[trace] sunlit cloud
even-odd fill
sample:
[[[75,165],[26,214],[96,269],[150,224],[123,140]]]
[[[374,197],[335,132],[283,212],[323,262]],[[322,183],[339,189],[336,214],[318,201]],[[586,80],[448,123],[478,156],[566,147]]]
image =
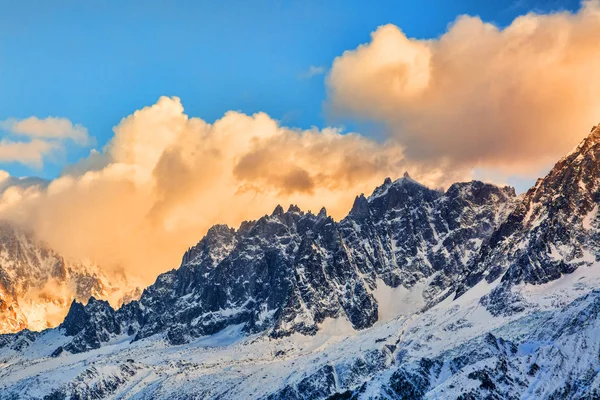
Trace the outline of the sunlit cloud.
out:
[[[416,163],[435,165],[442,160],[457,169],[483,169],[506,176],[512,174],[535,175],[573,147],[600,118],[600,76],[597,72],[600,62],[600,5],[598,1],[584,2],[578,13],[561,12],[544,15],[532,13],[516,18],[507,28],[499,28],[472,16],[461,16],[438,39],[422,40],[407,37],[398,26],[385,25],[373,32],[371,41],[341,55],[334,61],[327,79],[329,96],[328,109],[334,115],[373,120],[384,124],[389,137],[404,147],[406,157]]]
[[[0,122],[0,131],[4,131],[3,138],[0,142],[0,163],[18,163],[38,169],[42,169],[45,159],[65,152],[65,141],[71,141],[78,146],[88,146],[94,144],[94,138],[90,137],[86,128],[78,124],[74,124],[66,118],[49,117],[42,120],[33,116],[21,120],[10,118]]]
[[[19,163],[40,169],[43,165],[44,158],[56,151],[62,148],[59,143],[41,140],[32,140],[27,142],[13,141],[6,139],[2,139],[0,142],[0,163]]]
[[[151,282],[158,273],[177,266],[184,251],[199,240],[210,226],[217,223],[226,223],[236,227],[244,220],[254,219],[272,211],[277,204],[297,204],[305,210],[317,211],[324,205],[336,219],[345,216],[357,194],[370,192],[388,176],[399,177],[408,168],[417,179],[437,187],[459,178],[446,173],[443,168],[423,169],[407,164],[401,147],[387,143],[380,143],[356,134],[344,134],[337,129],[301,130],[286,128],[263,112],[252,115],[229,112],[212,124],[186,115],[179,99],[163,97],[156,104],[137,111],[122,120],[114,129],[114,137],[101,152],[93,151],[88,158],[66,170],[64,174],[47,185],[23,188],[10,187],[0,197],[0,217],[14,220],[31,228],[44,240],[66,257],[91,258],[107,269],[122,270]]]
[[[73,124],[68,118],[52,117],[48,117],[43,119],[34,116],[19,120],[13,118],[0,122],[0,128],[15,134],[41,139],[54,139],[63,140],[68,139],[81,146],[86,146],[93,143],[93,139],[88,134],[87,128],[79,124]]]
[[[357,194],[369,193],[387,177],[397,178],[407,170],[414,179],[436,189],[477,176],[501,182],[508,174],[536,172],[572,147],[600,117],[600,76],[595,72],[600,64],[600,8],[597,2],[587,2],[577,14],[525,15],[503,30],[468,15],[459,18],[438,40],[412,40],[392,24],[374,31],[371,42],[340,55],[333,63],[327,79],[330,112],[382,122],[389,136],[382,141],[332,128],[302,130],[289,128],[263,112],[252,115],[231,111],[213,123],[186,114],[179,98],[162,97],[155,104],[132,113],[114,127],[114,136],[103,149],[92,150],[87,158],[64,169],[63,175],[45,185],[8,185],[0,196],[0,216],[27,225],[65,257],[91,258],[107,270],[124,271],[150,282],[158,273],[178,266],[183,251],[198,241],[212,224],[225,223],[236,228],[242,221],[270,213],[277,204],[296,204],[305,210],[318,210],[324,205],[336,219],[345,216]],[[41,143],[86,142],[88,135],[74,125],[32,119],[29,124],[11,130]],[[40,163],[49,150],[42,147],[21,162]],[[4,160],[12,154],[28,154],[5,150]],[[325,69],[314,67],[313,74],[324,73]],[[15,142],[3,142],[8,150]]]

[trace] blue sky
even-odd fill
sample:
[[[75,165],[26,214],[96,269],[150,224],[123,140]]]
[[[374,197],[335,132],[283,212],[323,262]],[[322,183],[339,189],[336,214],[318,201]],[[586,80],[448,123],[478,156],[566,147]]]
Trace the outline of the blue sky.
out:
[[[430,1],[251,1],[188,1],[168,2],[147,0],[122,2],[112,1],[0,1],[0,119],[57,116],[85,126],[96,139],[96,147],[100,148],[112,137],[112,127],[134,110],[153,103],[162,95],[179,96],[188,114],[213,122],[228,110],[239,110],[246,113],[264,111],[286,125],[304,128],[334,124],[358,130],[365,135],[375,135],[368,126],[351,121],[333,121],[322,111],[326,95],[323,75],[305,76],[310,66],[329,67],[336,56],[369,40],[369,34],[382,24],[392,23],[400,27],[409,37],[430,38],[438,37],[459,14],[477,15],[486,21],[505,27],[517,16],[530,11],[546,12],[560,9],[575,10],[579,8],[579,1]],[[50,178],[57,176],[65,165],[86,156],[90,149],[70,144],[64,156],[45,163],[41,170],[14,163],[0,164],[0,168],[16,176],[35,175]]]

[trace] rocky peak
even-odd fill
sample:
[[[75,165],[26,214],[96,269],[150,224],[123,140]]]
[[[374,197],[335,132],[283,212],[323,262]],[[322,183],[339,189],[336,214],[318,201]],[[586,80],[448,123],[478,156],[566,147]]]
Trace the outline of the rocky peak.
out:
[[[319,212],[317,216],[320,218],[326,218],[327,216],[327,211],[325,207],[322,207]]]
[[[490,282],[502,277],[502,283],[486,301],[490,308],[498,309],[498,302],[510,295],[510,286],[523,282],[534,284],[546,283],[573,271],[583,265],[589,265],[600,258],[600,244],[596,214],[600,200],[600,130],[596,126],[589,135],[570,153],[557,162],[550,172],[530,189],[483,248],[472,269],[458,291],[459,295],[483,278]]]
[[[27,327],[33,330],[41,330],[55,325],[57,309],[63,310],[66,315],[71,300],[87,301],[90,296],[107,296],[111,291],[122,290],[125,294],[126,286],[117,289],[95,264],[87,262],[66,260],[28,230],[7,221],[0,221],[0,333],[13,332]]]
[[[375,189],[373,193],[368,199],[369,207],[372,213],[376,214],[380,218],[389,211],[402,209],[406,210],[414,207],[418,207],[426,203],[430,203],[434,201],[443,194],[438,191],[430,189],[409,177],[405,176],[389,184],[385,183]]]
[[[243,221],[240,225],[237,232],[238,236],[242,237],[248,234],[248,233],[254,226],[256,222],[257,221]]]
[[[468,182],[461,182],[452,184],[445,193],[445,196],[450,199],[454,199],[461,198],[472,202],[479,205],[488,204],[491,202],[505,201],[516,197],[516,193],[514,188],[509,186],[500,187],[492,184],[488,184],[480,181],[475,180]]]
[[[590,132],[578,145],[578,146],[564,157],[562,158],[568,158],[575,153],[584,153],[592,147],[600,142],[600,125],[595,125],[597,126],[593,126]]]
[[[85,326],[89,319],[89,314],[87,313],[84,305],[76,300],[73,300],[70,307],[66,317],[60,327],[63,328],[68,336],[73,336],[83,330]]]
[[[418,187],[427,189],[427,187],[418,182],[411,178],[407,172],[405,172],[402,177],[394,181],[393,182],[391,178],[387,177],[384,181],[382,185],[377,187],[373,192],[370,198],[374,198],[386,195],[389,189],[393,188],[396,190],[405,185],[415,185]]]
[[[68,313],[60,327],[63,328],[68,336],[74,336],[91,324],[99,324],[101,325],[107,321],[107,319],[114,319],[114,310],[107,301],[98,300],[91,296],[86,306],[74,299]]]
[[[278,204],[272,213],[271,216],[278,216],[280,217],[284,215],[284,211],[282,206]]]
[[[6,221],[0,221],[0,257],[5,260],[0,266],[0,282],[9,294],[14,295],[45,283],[49,278],[65,279],[67,274],[63,258],[44,244],[36,240],[31,232],[20,228]]]
[[[184,255],[182,260],[182,264],[197,263],[195,264],[201,263],[204,259],[209,258],[214,265],[227,255],[235,245],[237,239],[235,230],[226,225],[220,224],[210,227],[204,238],[199,243],[188,250]]]
[[[349,215],[354,218],[366,218],[369,214],[369,205],[368,201],[364,195],[364,193],[356,197],[350,212]]]
[[[303,211],[296,205],[291,203],[288,209],[287,213],[294,213],[303,215]]]
[[[65,350],[71,353],[79,353],[100,347],[114,337],[122,334],[133,335],[142,322],[143,314],[138,301],[133,301],[123,306],[118,310],[114,310],[107,301],[98,300],[91,296],[86,306],[77,301],[73,301],[66,318],[58,328],[64,330],[65,335],[72,338],[65,345],[58,347],[52,354],[53,358],[59,356]]]
[[[205,246],[213,248],[217,247],[230,246],[235,240],[236,234],[235,229],[223,224],[218,224],[220,225],[215,225],[208,230],[205,239]]]
[[[600,199],[600,128],[595,127],[589,135],[568,155],[557,162],[550,172],[531,189],[527,192],[522,206],[518,211],[525,214],[522,222],[530,226],[537,224],[542,219],[549,218],[555,223],[566,223],[566,220],[582,223],[582,219],[596,206]]]

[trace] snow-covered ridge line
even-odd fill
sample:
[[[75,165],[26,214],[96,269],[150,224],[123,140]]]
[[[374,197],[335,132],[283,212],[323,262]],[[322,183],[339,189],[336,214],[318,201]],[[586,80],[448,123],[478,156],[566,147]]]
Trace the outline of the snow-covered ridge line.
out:
[[[483,281],[457,301],[446,300],[426,312],[377,324],[372,328],[356,332],[342,319],[328,319],[315,336],[295,334],[289,337],[273,339],[261,334],[245,335],[242,324],[232,325],[213,335],[201,337],[183,345],[169,345],[159,336],[130,343],[132,335],[122,332],[100,348],[77,354],[64,353],[49,356],[55,345],[65,346],[71,340],[62,330],[49,330],[36,339],[23,332],[9,345],[0,346],[0,393],[28,399],[50,395],[68,398],[166,398],[184,399],[195,396],[208,399],[264,398],[277,399],[324,399],[334,395],[361,398],[491,398],[519,397],[525,393],[530,398],[592,398],[599,393],[597,374],[600,362],[596,356],[600,350],[600,293],[593,288],[600,283],[597,266],[583,269],[577,276],[560,278],[561,291],[553,287],[540,287],[532,293],[528,284],[519,288],[532,304],[547,304],[509,316],[493,317],[478,300],[494,287]],[[547,302],[556,295],[565,297],[566,303]]]
[[[237,230],[218,225],[185,254],[181,267],[161,275],[139,299],[117,310],[94,298],[85,306],[75,302],[60,329],[0,337],[0,391],[32,398],[51,395],[57,398],[212,398],[227,399],[428,398],[443,399],[516,398],[575,399],[600,397],[600,302],[599,223],[596,211],[600,200],[600,135],[596,129],[575,152],[564,158],[521,199],[512,190],[478,182],[456,183],[444,192],[429,189],[405,177],[393,182],[387,179],[370,197],[358,196],[348,216],[337,223],[322,210],[317,216],[292,206],[286,213],[279,205],[272,214],[244,224]],[[30,384],[41,379],[42,386]]]
[[[476,181],[452,185],[445,193],[429,189],[406,176],[394,182],[388,179],[364,202],[360,196],[346,218],[336,223],[323,209],[317,214],[305,213],[292,204],[286,212],[281,206],[257,221],[244,222],[237,231],[222,224],[212,227],[201,241],[184,254],[181,267],[163,274],[144,291],[139,302],[133,302],[123,309],[114,310],[107,304],[102,306],[102,317],[98,321],[94,313],[98,311],[95,299],[88,308],[75,302],[62,327],[78,326],[77,330],[67,329],[73,337],[73,345],[63,348],[67,351],[77,352],[99,347],[113,335],[125,331],[135,332],[136,341],[163,332],[172,344],[187,342],[196,337],[214,333],[229,325],[244,323],[244,331],[248,333],[267,331],[273,337],[286,336],[296,332],[310,335],[316,333],[326,318],[345,318],[356,329],[365,329],[390,314],[390,310],[378,310],[383,305],[389,306],[389,300],[381,301],[386,287],[406,293],[412,304],[405,312],[410,314],[426,304],[434,304],[447,294],[447,286],[462,274],[470,258],[486,240],[513,205],[515,196],[513,188],[502,188]]]
[[[597,216],[594,212],[600,201],[600,128],[594,127],[591,132],[580,144],[575,151],[558,161],[550,172],[525,194],[522,200],[483,247],[458,293],[484,279],[490,282],[502,277],[503,283],[497,289],[496,295],[491,297],[490,308],[494,309],[494,299],[500,299],[509,292],[511,287],[522,282],[533,284],[542,284],[558,279],[563,275],[571,273],[581,266],[590,266],[600,259],[600,247]]]

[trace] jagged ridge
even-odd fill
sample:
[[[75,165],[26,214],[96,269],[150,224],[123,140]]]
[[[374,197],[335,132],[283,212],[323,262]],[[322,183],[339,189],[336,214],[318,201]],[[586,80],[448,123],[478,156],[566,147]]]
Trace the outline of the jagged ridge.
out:
[[[480,253],[472,262],[472,266],[457,291],[458,296],[483,279],[491,283],[501,277],[502,282],[486,300],[490,312],[497,314],[519,311],[523,306],[511,291],[511,287],[520,283],[541,284],[555,280],[583,266],[589,266],[600,259],[600,232],[598,228],[597,212],[600,199],[600,127],[594,127],[591,133],[571,153],[559,160],[549,173],[527,192],[522,200],[482,248]]]
[[[512,208],[515,198],[514,190],[477,182],[457,183],[444,192],[432,190],[406,176],[394,182],[388,179],[368,198],[358,195],[348,217],[337,223],[322,209],[319,214],[305,213],[293,205],[285,212],[280,205],[271,214],[254,221],[242,223],[238,231],[223,225],[213,226],[201,241],[184,254],[181,267],[161,275],[142,295],[140,301],[127,306],[135,309],[136,320],[124,322],[119,310],[112,313],[124,329],[137,328],[135,341],[162,332],[171,344],[182,344],[193,338],[215,333],[230,325],[243,324],[247,333],[267,331],[271,337],[280,337],[294,333],[315,334],[326,318],[346,318],[356,330],[371,327],[380,317],[379,303],[376,297],[382,288],[399,288],[410,294],[414,304],[404,312],[410,313],[444,298],[457,277],[462,275],[468,262]],[[100,333],[78,333],[78,337],[104,337]],[[70,346],[69,351],[84,351],[85,345]],[[100,329],[96,324],[83,329]],[[94,338],[88,346],[97,346]]]

